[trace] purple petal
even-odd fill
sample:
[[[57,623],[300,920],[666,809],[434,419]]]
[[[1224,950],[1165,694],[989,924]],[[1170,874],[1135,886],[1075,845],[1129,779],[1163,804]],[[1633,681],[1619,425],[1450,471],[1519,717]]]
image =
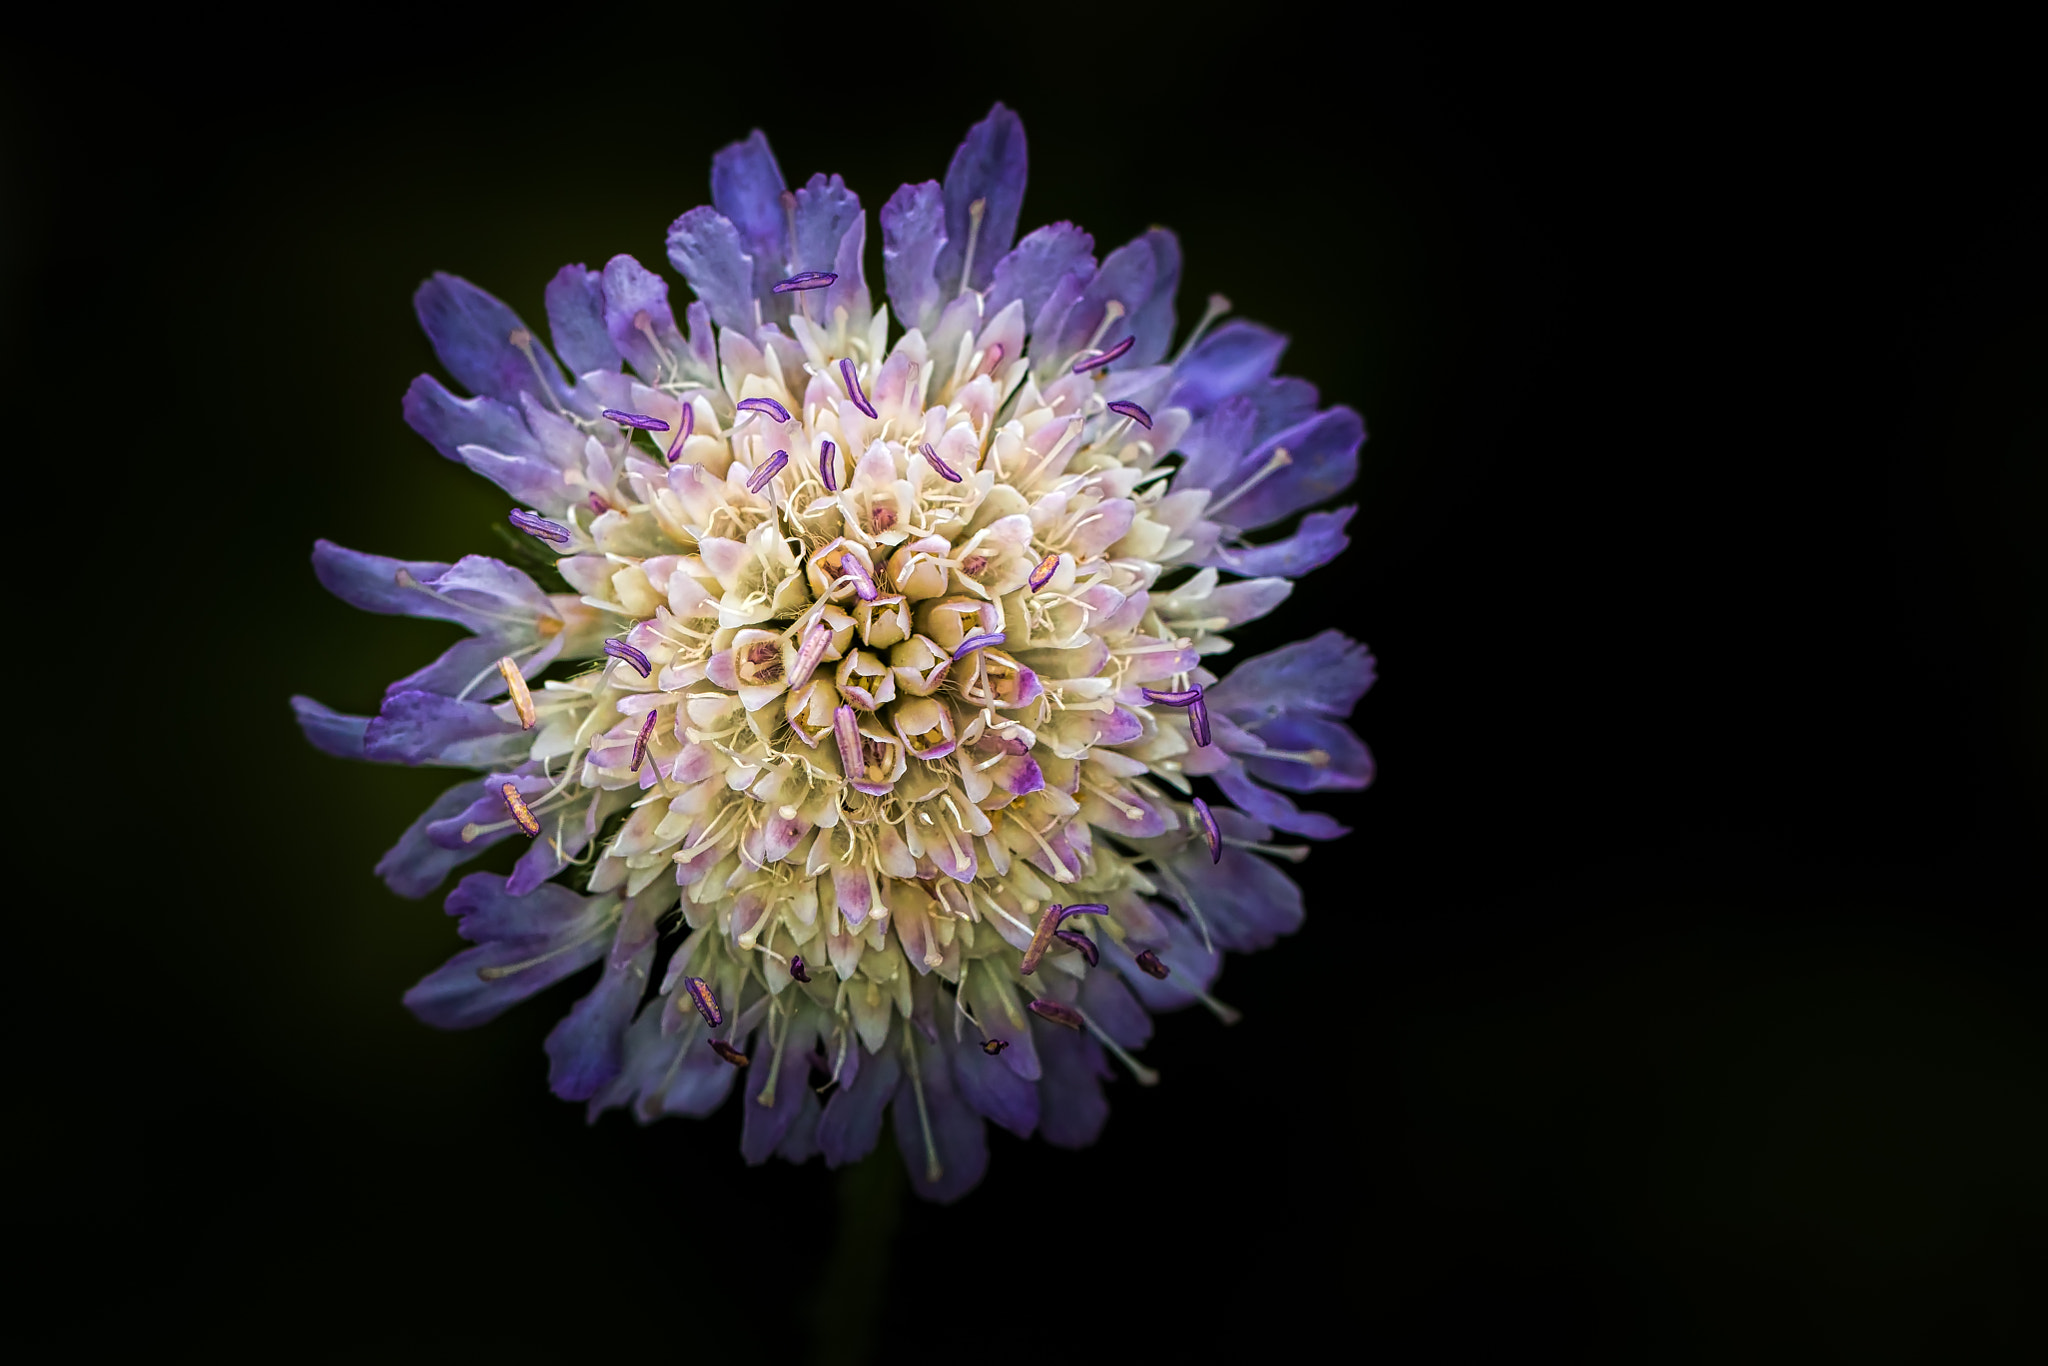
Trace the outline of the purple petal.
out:
[[[945,209],[941,187],[934,180],[915,185],[901,185],[879,212],[883,239],[884,280],[891,306],[903,325],[928,332],[937,323],[943,299],[932,269],[947,240],[944,223]]]
[[[949,1055],[953,1077],[963,1102],[978,1114],[1021,1138],[1028,1138],[1039,1123],[1037,1086],[1006,1065],[1008,1050],[993,1058],[983,1050],[979,1036],[972,1028],[964,1030],[962,1039],[953,1040],[949,1026],[940,1026],[943,1048]]]
[[[461,917],[460,933],[480,946],[460,953],[405,994],[405,1004],[426,1023],[441,1028],[467,1028],[493,1018],[503,1010],[597,960],[606,948],[605,927],[608,917],[600,898],[587,898],[552,883],[523,898],[506,896],[502,879],[490,874],[471,874],[449,895],[446,912]],[[508,974],[502,970],[531,963]],[[493,973],[489,981],[479,971]]]
[[[1340,718],[1348,716],[1358,700],[1374,681],[1376,664],[1365,646],[1332,628],[1306,639],[1240,662],[1225,679],[1206,690],[1209,706],[1245,726],[1290,710],[1313,711]]]
[[[310,698],[295,695],[290,700],[297,720],[308,741],[325,753],[344,758],[362,759],[367,757],[364,751],[364,736],[372,718],[338,713]]]
[[[568,386],[553,358],[511,309],[495,297],[459,277],[437,272],[414,293],[415,311],[445,368],[470,392],[516,405],[521,392],[532,392],[545,399],[560,400],[568,395]],[[532,359],[511,340],[516,333],[525,335]]]
[[[788,257],[787,220],[782,200],[787,185],[763,132],[755,128],[745,140],[728,145],[714,156],[711,177],[713,207],[736,226],[744,247],[755,263],[749,294],[766,300],[773,283],[787,273],[784,265]]]
[[[1231,573],[1249,576],[1273,575],[1296,579],[1339,556],[1350,544],[1345,528],[1358,508],[1354,505],[1327,512],[1311,512],[1304,516],[1294,534],[1270,544],[1238,550],[1219,545],[1199,562]]]
[[[1080,986],[1077,1003],[1093,1023],[1120,1046],[1132,1050],[1140,1049],[1150,1040],[1153,1028],[1150,1016],[1115,973],[1090,971]]]
[[[880,1133],[884,1111],[898,1089],[901,1072],[895,1043],[886,1043],[880,1053],[859,1056],[856,1075],[829,1095],[816,1135],[828,1167],[836,1167],[858,1160],[873,1150]],[[848,1046],[857,1054],[862,1046],[856,1042]],[[856,1061],[849,1057],[849,1067]]]
[[[814,315],[829,320],[837,306],[845,306],[857,325],[870,311],[860,261],[865,240],[865,219],[859,199],[837,175],[816,174],[794,194],[794,239],[790,263],[798,273],[825,276],[821,310],[817,300],[811,301]]]
[[[1269,946],[1279,935],[1293,932],[1303,922],[1303,898],[1299,887],[1273,864],[1247,850],[1226,846],[1221,861],[1211,866],[1205,851],[1186,847],[1169,860],[1178,877],[1192,890],[1216,945],[1227,950],[1248,952]]]
[[[1124,363],[1131,369],[1156,365],[1166,357],[1175,331],[1174,299],[1179,286],[1182,266],[1182,256],[1176,235],[1165,228],[1152,228],[1140,240],[1150,248],[1155,267],[1149,297],[1135,309],[1129,300],[1124,301],[1133,311],[1128,325],[1137,342]]]
[[[1338,406],[1274,435],[1242,458],[1234,475],[1217,488],[1219,498],[1231,496],[1231,491],[1256,474],[1276,451],[1286,449],[1291,462],[1263,479],[1216,514],[1216,519],[1243,528],[1257,528],[1331,497],[1349,486],[1357,477],[1359,448],[1365,439],[1364,423],[1352,409]]]
[[[1259,726],[1254,735],[1270,747],[1295,753],[1323,752],[1328,761],[1322,764],[1262,758],[1248,752],[1238,755],[1247,773],[1264,783],[1298,792],[1330,790],[1360,790],[1370,785],[1375,769],[1370,752],[1348,726],[1338,721],[1303,713],[1286,713]]]
[[[602,275],[605,326],[610,339],[627,363],[650,385],[661,377],[662,351],[674,358],[685,353],[688,345],[678,331],[669,299],[667,282],[625,253],[608,260]]]
[[[1106,317],[1110,301],[1121,303],[1125,312],[1093,345],[1117,352],[1116,359],[1128,355],[1137,345],[1129,318],[1149,300],[1156,273],[1156,265],[1150,245],[1142,238],[1111,251],[1063,321],[1054,345],[1058,358],[1068,357],[1090,345]],[[1099,356],[1087,362],[1093,369],[1109,362]],[[1135,363],[1125,360],[1126,367]]]
[[[1286,337],[1255,323],[1239,321],[1224,324],[1209,332],[1175,367],[1176,383],[1169,403],[1186,409],[1197,419],[1205,416],[1224,400],[1246,392],[1270,376],[1287,344]]]
[[[642,951],[635,961],[619,967],[608,966],[595,985],[548,1034],[543,1047],[550,1060],[549,1089],[561,1099],[575,1101],[591,1099],[619,1073],[625,1061],[624,1036],[639,1003],[653,957],[651,948]]]
[[[511,828],[480,835],[467,845],[451,848],[434,841],[429,832],[432,825],[455,817],[480,800],[485,780],[472,779],[445,790],[407,829],[394,846],[381,857],[374,870],[397,895],[417,900],[433,892],[453,869],[511,835]]]
[[[987,286],[997,262],[1007,253],[1015,237],[1027,175],[1027,151],[1023,126],[1017,115],[998,102],[984,120],[972,127],[950,163],[943,183],[946,241],[939,252],[934,267],[942,300],[958,294],[970,223],[970,206],[976,201],[984,202],[984,212],[975,244],[974,263],[966,285],[977,290]]]
[[[1254,783],[1236,762],[1212,775],[1218,785],[1240,810],[1275,828],[1314,839],[1329,840],[1349,833],[1349,829],[1324,813],[1303,811],[1282,795]]]
[[[1065,1148],[1083,1148],[1095,1141],[1108,1117],[1108,1106],[1099,1083],[1111,1075],[1100,1046],[1091,1035],[1040,1019],[1033,1023],[1034,1042],[1044,1070],[1039,1085],[1040,1134],[1050,1143]]]
[[[387,698],[378,716],[365,729],[364,756],[382,762],[486,768],[506,765],[523,760],[532,747],[532,738],[515,722],[500,721],[488,703],[464,701],[427,692],[403,692]]]
[[[447,458],[460,461],[459,446],[478,445],[515,456],[542,456],[540,446],[528,429],[517,408],[485,395],[465,400],[456,397],[430,375],[416,376],[402,400],[402,412],[408,424]]]
[[[940,1203],[951,1203],[979,1183],[989,1162],[984,1121],[967,1106],[957,1090],[947,1050],[926,1043],[913,1031],[905,1030],[903,1046],[916,1049],[916,1063],[924,1101],[922,1119],[911,1077],[907,1075],[897,1090],[892,1116],[895,1133],[913,1187],[921,1197]],[[935,1173],[931,1168],[925,1140],[926,1121],[939,1166]]]
[[[460,603],[449,602],[400,582],[401,570],[415,585],[436,579],[452,567],[440,562],[408,562],[351,550],[323,539],[316,541],[312,561],[317,579],[331,593],[358,610],[463,622],[475,619]]]
[[[790,1021],[782,1050],[781,1065],[776,1074],[772,1106],[762,1106],[757,1099],[767,1082],[775,1050],[768,1046],[766,1032],[757,1037],[755,1061],[741,1089],[743,1110],[741,1152],[748,1165],[759,1165],[773,1154],[803,1110],[803,1100],[809,1093],[808,1057],[818,1037],[814,1015],[807,1010]]]
[[[1033,231],[995,265],[984,313],[992,318],[1011,302],[1021,301],[1027,326],[1038,318],[1059,284],[1070,277],[1077,279],[1076,297],[1096,270],[1092,236],[1070,223],[1060,222]]]
[[[751,331],[754,324],[753,264],[746,253],[740,232],[728,218],[708,206],[697,206],[679,217],[670,227],[667,238],[668,257],[706,308],[711,320],[720,327]]]
[[[593,371],[619,371],[622,365],[622,358],[607,330],[604,319],[604,297],[601,274],[579,263],[564,266],[545,288],[545,303],[553,347],[574,376]]]

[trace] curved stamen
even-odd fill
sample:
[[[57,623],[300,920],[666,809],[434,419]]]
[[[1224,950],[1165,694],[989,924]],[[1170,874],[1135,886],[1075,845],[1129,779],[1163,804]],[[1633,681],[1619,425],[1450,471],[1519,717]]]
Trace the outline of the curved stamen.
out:
[[[1071,1007],[1046,999],[1040,998],[1028,1002],[1028,1008],[1038,1016],[1071,1029],[1079,1030],[1082,1026],[1083,1020],[1079,1012]]]
[[[1148,949],[1136,954],[1135,960],[1138,967],[1154,979],[1163,980],[1169,975],[1170,969],[1158,956],[1156,952]]]
[[[921,445],[920,452],[925,459],[942,478],[954,483],[962,483],[962,476],[937,455],[931,443],[927,442]]]
[[[642,763],[657,720],[658,713],[650,709],[636,738],[632,752],[632,759],[629,771],[637,772]]]
[[[1201,697],[1197,696],[1189,705],[1188,714],[1192,732],[1198,746],[1207,747],[1211,742],[1211,735],[1206,705]]]
[[[1053,552],[1044,557],[1030,574],[1028,581],[1029,588],[1034,593],[1043,589],[1057,571],[1060,558],[1060,552]]]
[[[1147,687],[1141,687],[1140,691],[1147,701],[1157,704],[1179,707],[1190,706],[1201,699],[1203,695],[1203,689],[1199,685],[1183,690],[1157,690]]]
[[[870,419],[878,418],[878,414],[865,394],[859,382],[854,362],[849,357],[840,361],[840,369],[849,396],[857,408]]]
[[[1219,828],[1207,803],[1201,797],[1191,799],[1197,823],[1203,832],[1212,855],[1212,863],[1220,862],[1222,843]]]
[[[1020,972],[1026,976],[1033,973],[1056,932],[1064,907],[1057,902],[1048,905],[1042,914],[1031,941],[1024,953],[1020,965]]]
[[[602,410],[602,416],[620,425],[640,430],[655,432],[664,432],[671,429],[668,423],[653,416],[621,410],[608,408]]]
[[[1137,403],[1127,400],[1117,400],[1106,404],[1107,410],[1129,418],[1148,430],[1152,429],[1153,423],[1150,413]]]
[[[747,479],[746,486],[751,493],[759,493],[788,463],[788,455],[786,450],[776,450],[768,462]]]
[[[879,595],[873,579],[864,565],[857,559],[850,555],[842,558],[841,565],[843,575],[854,580],[856,595],[861,601],[874,601]]]
[[[683,445],[693,435],[694,425],[694,402],[685,401],[682,406],[681,419],[677,434],[667,449],[666,458],[669,463],[673,463],[679,458]]]
[[[951,660],[958,661],[963,655],[979,649],[1004,643],[1006,638],[1004,632],[991,632],[971,635],[962,640],[952,653]]]
[[[838,486],[834,466],[836,449],[832,441],[827,439],[821,441],[819,465],[821,479],[828,492],[837,492]]]
[[[628,663],[644,678],[649,677],[652,671],[649,659],[643,652],[621,640],[613,638],[603,641],[603,652],[608,656]]]
[[[792,955],[789,965],[789,974],[796,982],[807,983],[811,980],[807,970],[807,966],[801,954]]]
[[[705,1023],[714,1028],[721,1024],[723,1017],[709,984],[702,977],[686,977],[682,984]]]
[[[1062,929],[1055,931],[1055,938],[1077,949],[1081,954],[1089,967],[1096,967],[1099,957],[1098,949],[1092,940],[1082,932]]]
[[[529,838],[537,838],[541,830],[540,824],[519,792],[516,783],[506,782],[500,785],[500,795],[510,814],[522,832]]]
[[[790,675],[788,688],[793,693],[801,689],[809,680],[830,644],[833,633],[831,627],[822,620],[813,624],[805,634],[794,668]]]
[[[1135,345],[1135,334],[1126,338],[1110,349],[1093,357],[1075,362],[1072,367],[1072,373],[1078,374],[1109,365],[1129,351]]]
[[[514,508],[507,516],[512,525],[532,536],[559,544],[567,544],[572,538],[569,530],[557,523],[548,520],[535,513]]]
[[[707,1041],[714,1052],[727,1063],[739,1068],[747,1067],[750,1062],[748,1056],[723,1040],[711,1039]]]
[[[836,273],[820,271],[803,271],[772,286],[772,292],[778,294],[823,288],[834,284],[838,277]]]
[[[791,421],[791,415],[783,405],[772,398],[755,397],[741,400],[736,406],[739,411],[757,412],[772,417],[779,422],[786,423]]]

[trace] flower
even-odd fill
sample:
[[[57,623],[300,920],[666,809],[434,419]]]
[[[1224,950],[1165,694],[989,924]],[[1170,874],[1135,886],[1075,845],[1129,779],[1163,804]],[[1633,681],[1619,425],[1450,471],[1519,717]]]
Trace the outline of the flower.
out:
[[[423,897],[480,850],[518,834],[527,844],[510,875],[470,874],[446,900],[470,947],[406,995],[426,1023],[467,1027],[594,963],[602,974],[547,1039],[554,1092],[598,1112],[705,1115],[741,1088],[744,1158],[851,1162],[874,1147],[887,1106],[916,1189],[947,1201],[976,1185],[987,1163],[984,1121],[1074,1147],[1091,1143],[1105,1120],[1106,1054],[1152,1083],[1136,1057],[1156,1012],[1205,1001],[1225,950],[1259,949],[1301,922],[1301,891],[1269,857],[1299,860],[1274,831],[1331,839],[1344,829],[1283,794],[1366,786],[1372,759],[1344,721],[1373,676],[1370,655],[1334,630],[1239,664],[1220,682],[1206,664],[1345,545],[1350,508],[1305,514],[1291,534],[1258,546],[1244,539],[1335,495],[1354,480],[1362,423],[1300,380],[1272,376],[1286,339],[1211,306],[1174,351],[1179,245],[1159,228],[1097,260],[1089,234],[1060,222],[1015,240],[1027,162],[1020,120],[999,104],[958,149],[944,181],[902,186],[880,211],[888,306],[875,309],[861,266],[867,219],[840,178],[818,175],[792,193],[759,131],[713,159],[712,200],[670,227],[669,257],[696,294],[679,323],[664,280],[628,256],[562,269],[545,290],[552,351],[504,304],[459,278],[436,274],[415,296],[420,319],[464,399],[424,375],[405,394],[405,417],[439,451],[499,484],[517,504],[507,516],[575,591],[552,594],[496,559],[410,564],[319,543],[313,561],[322,584],[358,608],[457,621],[474,635],[390,689],[374,719],[293,700],[309,739],[334,755],[481,770],[441,795],[377,866],[400,894]],[[1194,795],[1207,778],[1231,806]]]

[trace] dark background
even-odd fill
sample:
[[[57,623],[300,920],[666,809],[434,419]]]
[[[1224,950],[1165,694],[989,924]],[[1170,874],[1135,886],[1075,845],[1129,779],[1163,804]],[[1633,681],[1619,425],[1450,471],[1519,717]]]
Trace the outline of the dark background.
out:
[[[183,29],[9,49],[4,70],[5,250],[18,549],[11,710],[35,745],[19,808],[9,1241],[32,1265],[10,1333],[59,1356],[117,1339],[307,1357],[773,1352],[779,1359],[1094,1359],[1118,1344],[1200,1358],[1225,1345],[1384,1359],[2003,1361],[2038,1348],[2048,1140],[2038,923],[2048,780],[2043,279],[2038,86],[2004,32],[1287,23],[1268,6],[1225,23],[1080,9],[762,20],[728,33],[628,16],[453,32],[326,33],[255,52],[246,33]],[[1354,549],[1241,642],[1254,651],[1335,623],[1373,645],[1383,676],[1354,719],[1381,761],[1373,790],[1327,804],[1358,831],[1301,868],[1311,919],[1291,941],[1229,965],[1217,991],[1246,1017],[1169,1016],[1148,1052],[1164,1085],[1115,1084],[1105,1137],[1082,1154],[996,1137],[990,1178],[951,1209],[909,1200],[890,1165],[743,1168],[736,1111],[644,1129],[552,1100],[539,1042],[582,980],[469,1035],[420,1027],[397,998],[457,942],[436,904],[394,899],[368,869],[448,775],[344,765],[303,745],[284,702],[295,691],[360,712],[453,628],[354,614],[319,591],[306,560],[314,537],[418,559],[489,550],[504,496],[434,455],[399,418],[404,384],[435,364],[408,307],[418,280],[446,268],[499,293],[532,321],[554,268],[627,250],[662,268],[665,224],[707,196],[710,153],[761,125],[790,177],[841,171],[873,213],[899,181],[932,177],[995,97],[1022,111],[1033,157],[1024,224],[1074,218],[1107,247],[1159,222],[1182,234],[1184,326],[1212,290],[1295,338],[1285,366],[1368,419]]]

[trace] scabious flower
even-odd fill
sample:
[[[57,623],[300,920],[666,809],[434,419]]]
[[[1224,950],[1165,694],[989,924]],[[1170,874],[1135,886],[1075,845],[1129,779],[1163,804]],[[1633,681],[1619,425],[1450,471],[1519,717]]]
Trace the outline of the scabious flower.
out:
[[[463,862],[509,837],[526,843],[510,875],[469,874],[446,900],[470,947],[406,995],[426,1023],[469,1027],[593,963],[602,974],[547,1039],[554,1092],[598,1112],[705,1115],[741,1089],[744,1158],[852,1162],[875,1146],[886,1107],[916,1189],[947,1201],[975,1186],[987,1164],[984,1121],[1070,1147],[1091,1143],[1105,1121],[1109,1055],[1148,1085],[1157,1077],[1136,1059],[1156,1012],[1206,1002],[1224,950],[1256,950],[1301,922],[1301,892],[1270,858],[1300,860],[1275,830],[1326,840],[1345,831],[1282,793],[1365,787],[1373,765],[1344,720],[1373,677],[1371,656],[1335,630],[1211,673],[1232,628],[1272,611],[1301,575],[1341,552],[1352,508],[1309,513],[1279,539],[1245,539],[1339,493],[1354,479],[1362,424],[1299,379],[1273,377],[1285,338],[1210,307],[1175,351],[1179,245],[1159,228],[1097,260],[1089,234],[1060,222],[1015,239],[1027,165],[1022,124],[999,104],[958,149],[943,181],[902,186],[880,211],[888,306],[875,308],[861,270],[867,219],[837,175],[789,190],[761,132],[714,157],[711,206],[688,211],[668,231],[669,257],[696,295],[679,324],[665,281],[629,256],[562,269],[545,290],[552,351],[506,305],[461,279],[437,274],[415,296],[419,318],[466,399],[422,375],[403,404],[419,434],[511,495],[510,524],[550,557],[573,593],[551,593],[497,559],[406,563],[319,543],[313,565],[324,586],[364,610],[455,620],[474,634],[390,689],[374,719],[293,699],[308,738],[334,755],[477,770],[421,814],[377,868],[400,895],[426,896]]]

